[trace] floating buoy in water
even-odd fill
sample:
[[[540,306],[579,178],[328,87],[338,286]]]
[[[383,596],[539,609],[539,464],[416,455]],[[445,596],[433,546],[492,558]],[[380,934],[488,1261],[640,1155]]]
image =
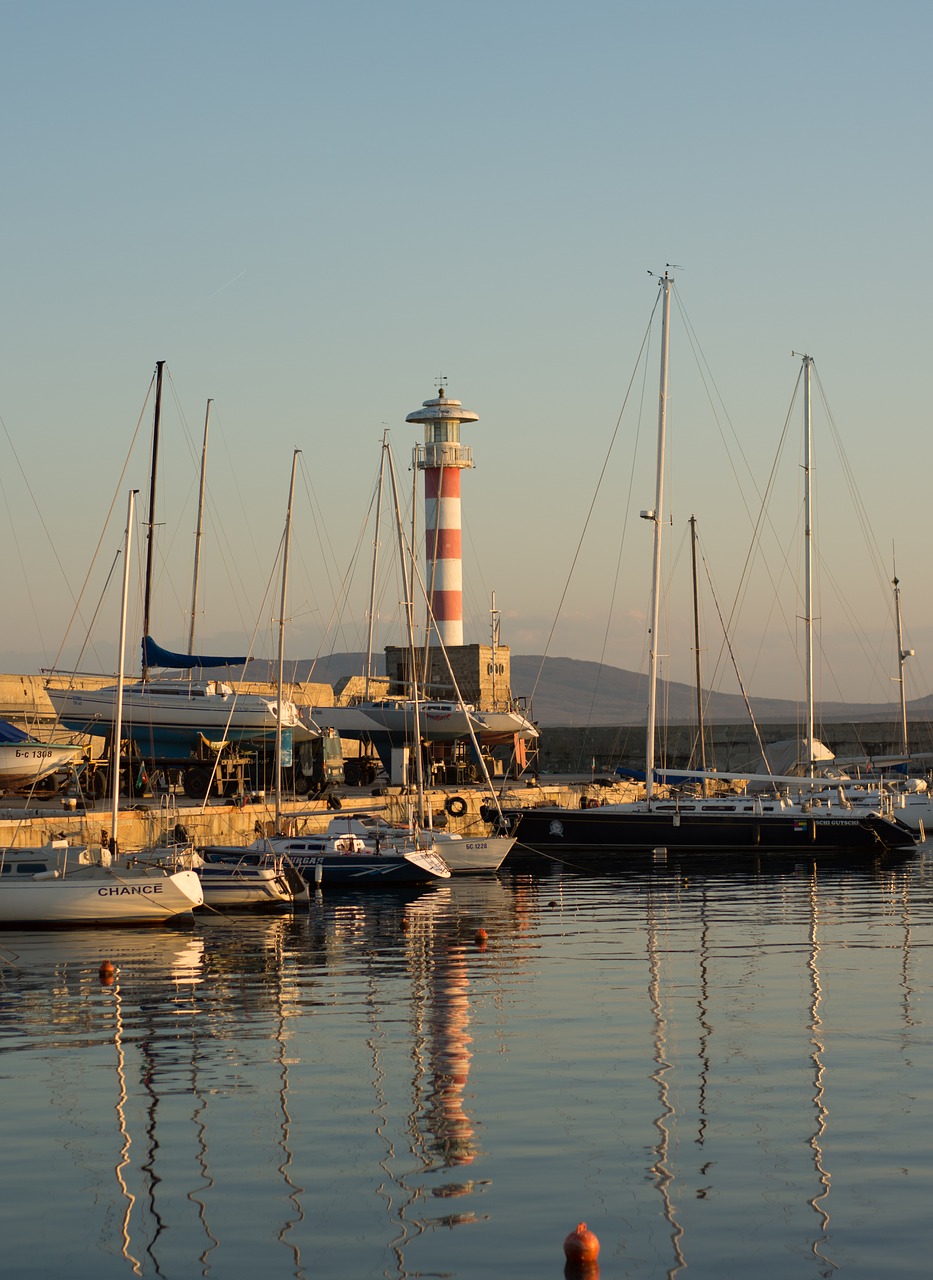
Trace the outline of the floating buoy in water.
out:
[[[410,923],[407,917],[402,917],[400,926],[402,931],[406,931],[410,928]]]
[[[476,931],[474,938],[474,942],[478,947],[482,947],[486,944],[488,937],[486,930],[481,928]]]
[[[598,1239],[594,1233],[588,1229],[585,1222],[581,1222],[565,1239],[563,1247],[568,1264],[577,1267],[595,1263],[598,1257],[600,1245]]]
[[[111,984],[114,980],[116,971],[114,965],[108,960],[104,960],[101,964],[99,970],[99,978],[102,984]]]

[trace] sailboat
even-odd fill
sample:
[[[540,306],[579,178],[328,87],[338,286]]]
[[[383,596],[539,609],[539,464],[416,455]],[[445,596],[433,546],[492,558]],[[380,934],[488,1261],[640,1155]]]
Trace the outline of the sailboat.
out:
[[[473,738],[490,745],[521,739],[532,740],[538,736],[538,729],[515,707],[482,708],[461,699],[427,697],[423,687],[416,693],[413,685],[401,696],[374,698],[370,696],[377,573],[380,544],[380,527],[385,469],[389,466],[392,477],[396,524],[401,534],[401,518],[387,430],[383,438],[376,507],[376,524],[371,582],[366,678],[364,695],[347,705],[313,707],[311,713],[314,723],[322,729],[332,729],[342,737],[372,743],[387,770],[391,771],[392,751],[406,748],[417,738],[425,742],[451,743]],[[406,568],[404,552],[400,579],[411,587],[411,575]]]
[[[141,681],[125,685],[123,736],[135,742],[146,758],[184,758],[201,750],[204,741],[271,741],[280,722],[303,737],[312,736],[302,725],[297,706],[287,701],[280,718],[276,699],[259,694],[239,694],[228,682],[190,678],[192,674],[208,668],[246,666],[247,656],[181,654],[157,645],[150,633],[158,464],[164,360],[157,362],[150,479],[147,555],[144,602]],[[60,722],[70,729],[93,736],[112,736],[117,686],[109,685],[96,689],[79,687],[72,682],[63,685],[56,680],[45,687]],[[186,679],[151,679],[151,669],[175,670],[190,673]]]
[[[505,818],[513,823],[519,845],[536,852],[572,851],[573,855],[598,854],[610,858],[619,852],[734,856],[741,854],[878,854],[915,847],[919,835],[893,815],[875,807],[856,807],[829,795],[793,800],[771,794],[708,797],[657,796],[656,740],[661,561],[669,362],[670,299],[673,282],[667,270],[660,280],[662,315],[655,508],[641,513],[653,526],[653,556],[650,612],[649,693],[646,738],[645,798],[576,810],[555,806],[505,809]],[[810,547],[807,543],[807,739],[812,760],[813,728],[812,611],[810,607]],[[807,451],[805,466],[809,482],[809,376],[813,358],[804,355],[805,391],[804,408]],[[806,523],[809,537],[809,508]]]
[[[278,858],[309,882],[346,883],[420,883],[437,878],[449,878],[450,872],[433,847],[423,848],[412,842],[406,847],[371,845],[355,832],[339,829],[297,836],[283,834],[281,798],[282,759],[282,728],[280,720],[276,736],[274,836],[265,836],[245,847],[214,845],[204,847],[199,853],[208,867],[233,864],[241,866],[260,865],[264,859]],[[280,693],[284,678],[284,622],[286,611],[288,565],[295,473],[299,450],[294,451],[284,538],[278,656],[278,689]]]
[[[186,846],[153,851],[152,856],[166,857],[195,871],[202,885],[205,906],[220,910],[274,906],[287,907],[308,896],[306,881],[283,855],[272,850],[264,850],[258,854],[239,849],[228,856],[219,853],[208,859],[202,851]],[[284,623],[292,506],[296,465],[300,451],[295,449],[293,456],[287,515],[283,544],[281,615],[279,627],[279,653],[278,690],[282,689],[284,656]],[[281,808],[284,703],[277,697],[275,800],[276,825],[280,822]]]
[[[112,827],[109,847],[72,846],[60,839],[38,848],[17,847],[0,850],[0,925],[19,927],[26,925],[99,925],[160,924],[191,911],[202,904],[203,895],[197,875],[191,870],[175,870],[156,865],[129,865],[118,862],[118,837],[120,770],[112,770]],[[116,731],[120,729],[129,565],[135,492],[129,494],[119,650],[119,678],[115,717]]]
[[[417,847],[435,849],[453,874],[497,871],[516,841],[513,836],[500,833],[473,835],[435,828],[425,794],[422,743],[430,739],[430,732],[424,730],[422,719],[433,704],[421,702],[415,641],[413,610],[414,585],[417,572],[411,547],[407,546],[402,522],[396,473],[387,435],[383,442],[383,470],[387,463],[391,483],[402,581],[407,584],[405,610],[410,688],[411,727],[404,741],[414,758],[417,804],[406,825],[393,825],[372,814],[348,814],[332,821],[331,828],[343,828],[347,834],[368,841],[374,847],[404,847],[413,844]],[[478,738],[481,728],[475,721],[472,709],[460,697],[453,705],[465,720],[465,736],[469,737],[484,774],[490,796],[498,803],[480,749]],[[454,687],[457,683],[444,646],[439,639]],[[422,591],[432,618],[427,592]]]
[[[898,668],[900,749],[899,754],[887,756],[836,757],[828,747],[814,740],[809,750],[804,742],[804,760],[797,765],[804,777],[786,782],[787,791],[805,791],[812,797],[819,797],[833,790],[850,804],[867,805],[887,804],[902,822],[916,832],[921,840],[926,839],[926,831],[933,831],[933,799],[926,778],[908,775],[905,771],[916,758],[910,754],[904,670],[906,661],[915,654],[904,646],[900,598],[900,583],[895,570],[893,581]],[[797,748],[797,742],[768,745],[768,758],[773,764],[775,747]]]

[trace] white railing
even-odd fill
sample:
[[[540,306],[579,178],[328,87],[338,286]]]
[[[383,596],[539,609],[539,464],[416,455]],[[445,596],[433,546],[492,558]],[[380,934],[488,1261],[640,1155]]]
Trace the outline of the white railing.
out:
[[[418,468],[435,468],[446,467],[473,468],[472,448],[453,442],[436,442],[418,446]]]

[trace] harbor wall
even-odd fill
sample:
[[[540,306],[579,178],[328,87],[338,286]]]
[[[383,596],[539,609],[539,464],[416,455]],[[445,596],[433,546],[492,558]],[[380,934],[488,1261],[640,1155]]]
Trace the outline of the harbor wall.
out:
[[[542,727],[536,768],[539,774],[582,774],[610,771],[620,764],[635,768],[644,767],[644,724],[618,726]],[[39,675],[0,674],[0,719],[7,719],[39,737],[48,737],[55,726],[55,713],[45,689],[46,677]],[[893,755],[900,751],[900,723],[894,720],[869,720],[824,724],[817,729],[817,736],[836,756]],[[754,726],[747,722],[707,726],[707,763],[727,772],[742,769],[760,758],[761,752]],[[692,725],[675,724],[661,727],[658,733],[658,758],[671,768],[697,767],[694,750],[696,731]],[[289,685],[286,696],[300,705],[327,706],[346,701],[351,694],[362,693],[362,681],[358,678],[335,689],[328,684],[304,683]],[[909,724],[911,751],[918,754],[933,752],[933,726],[918,720]],[[764,743],[800,737],[801,729],[797,723],[776,723],[758,725],[758,734]],[[271,691],[267,683],[229,681],[243,692]],[[112,682],[113,677],[84,677],[79,683],[95,687]],[[56,737],[68,736],[59,730]]]
[[[121,798],[118,833],[120,849],[125,853],[159,844],[180,824],[187,839],[196,844],[245,844],[276,829],[274,808],[268,796],[246,798],[242,801],[214,798],[203,804],[171,796],[138,798]],[[112,831],[112,805],[104,801],[75,804],[68,798],[49,800],[37,805],[16,797],[0,798],[0,848],[38,846],[58,837],[74,843],[107,844]],[[287,831],[323,832],[338,813],[371,812],[397,824],[407,824],[416,801],[413,787],[385,786],[370,788],[343,788],[329,799],[284,801],[281,806],[281,827]],[[619,781],[610,786],[592,787],[589,778],[556,780],[530,778],[496,783],[496,793],[503,808],[531,804],[579,805],[583,796],[597,793],[603,800],[633,800],[643,788]],[[492,798],[483,786],[431,788],[424,794],[435,826],[465,834],[487,834],[488,828],[484,815]],[[459,802],[450,814],[447,806],[453,801]]]
[[[645,725],[544,728],[539,745],[538,770],[540,774],[610,773],[617,765],[644,769],[645,760]],[[759,724],[757,737],[753,726],[746,724],[714,724],[707,728],[707,765],[729,773],[748,768],[761,758],[761,745],[801,737],[801,727],[795,723]],[[898,720],[827,723],[818,727],[817,738],[839,758],[890,756],[900,753],[901,727]],[[658,760],[671,769],[697,768],[696,729],[688,725],[669,725],[658,728]],[[908,725],[911,754],[920,756],[933,753],[933,726],[917,721]]]

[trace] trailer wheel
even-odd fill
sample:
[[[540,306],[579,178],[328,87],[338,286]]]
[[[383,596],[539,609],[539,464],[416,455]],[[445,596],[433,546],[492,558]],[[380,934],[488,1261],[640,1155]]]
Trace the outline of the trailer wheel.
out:
[[[186,769],[184,776],[184,790],[187,797],[193,799],[205,799],[210,791],[211,773],[201,767]]]

